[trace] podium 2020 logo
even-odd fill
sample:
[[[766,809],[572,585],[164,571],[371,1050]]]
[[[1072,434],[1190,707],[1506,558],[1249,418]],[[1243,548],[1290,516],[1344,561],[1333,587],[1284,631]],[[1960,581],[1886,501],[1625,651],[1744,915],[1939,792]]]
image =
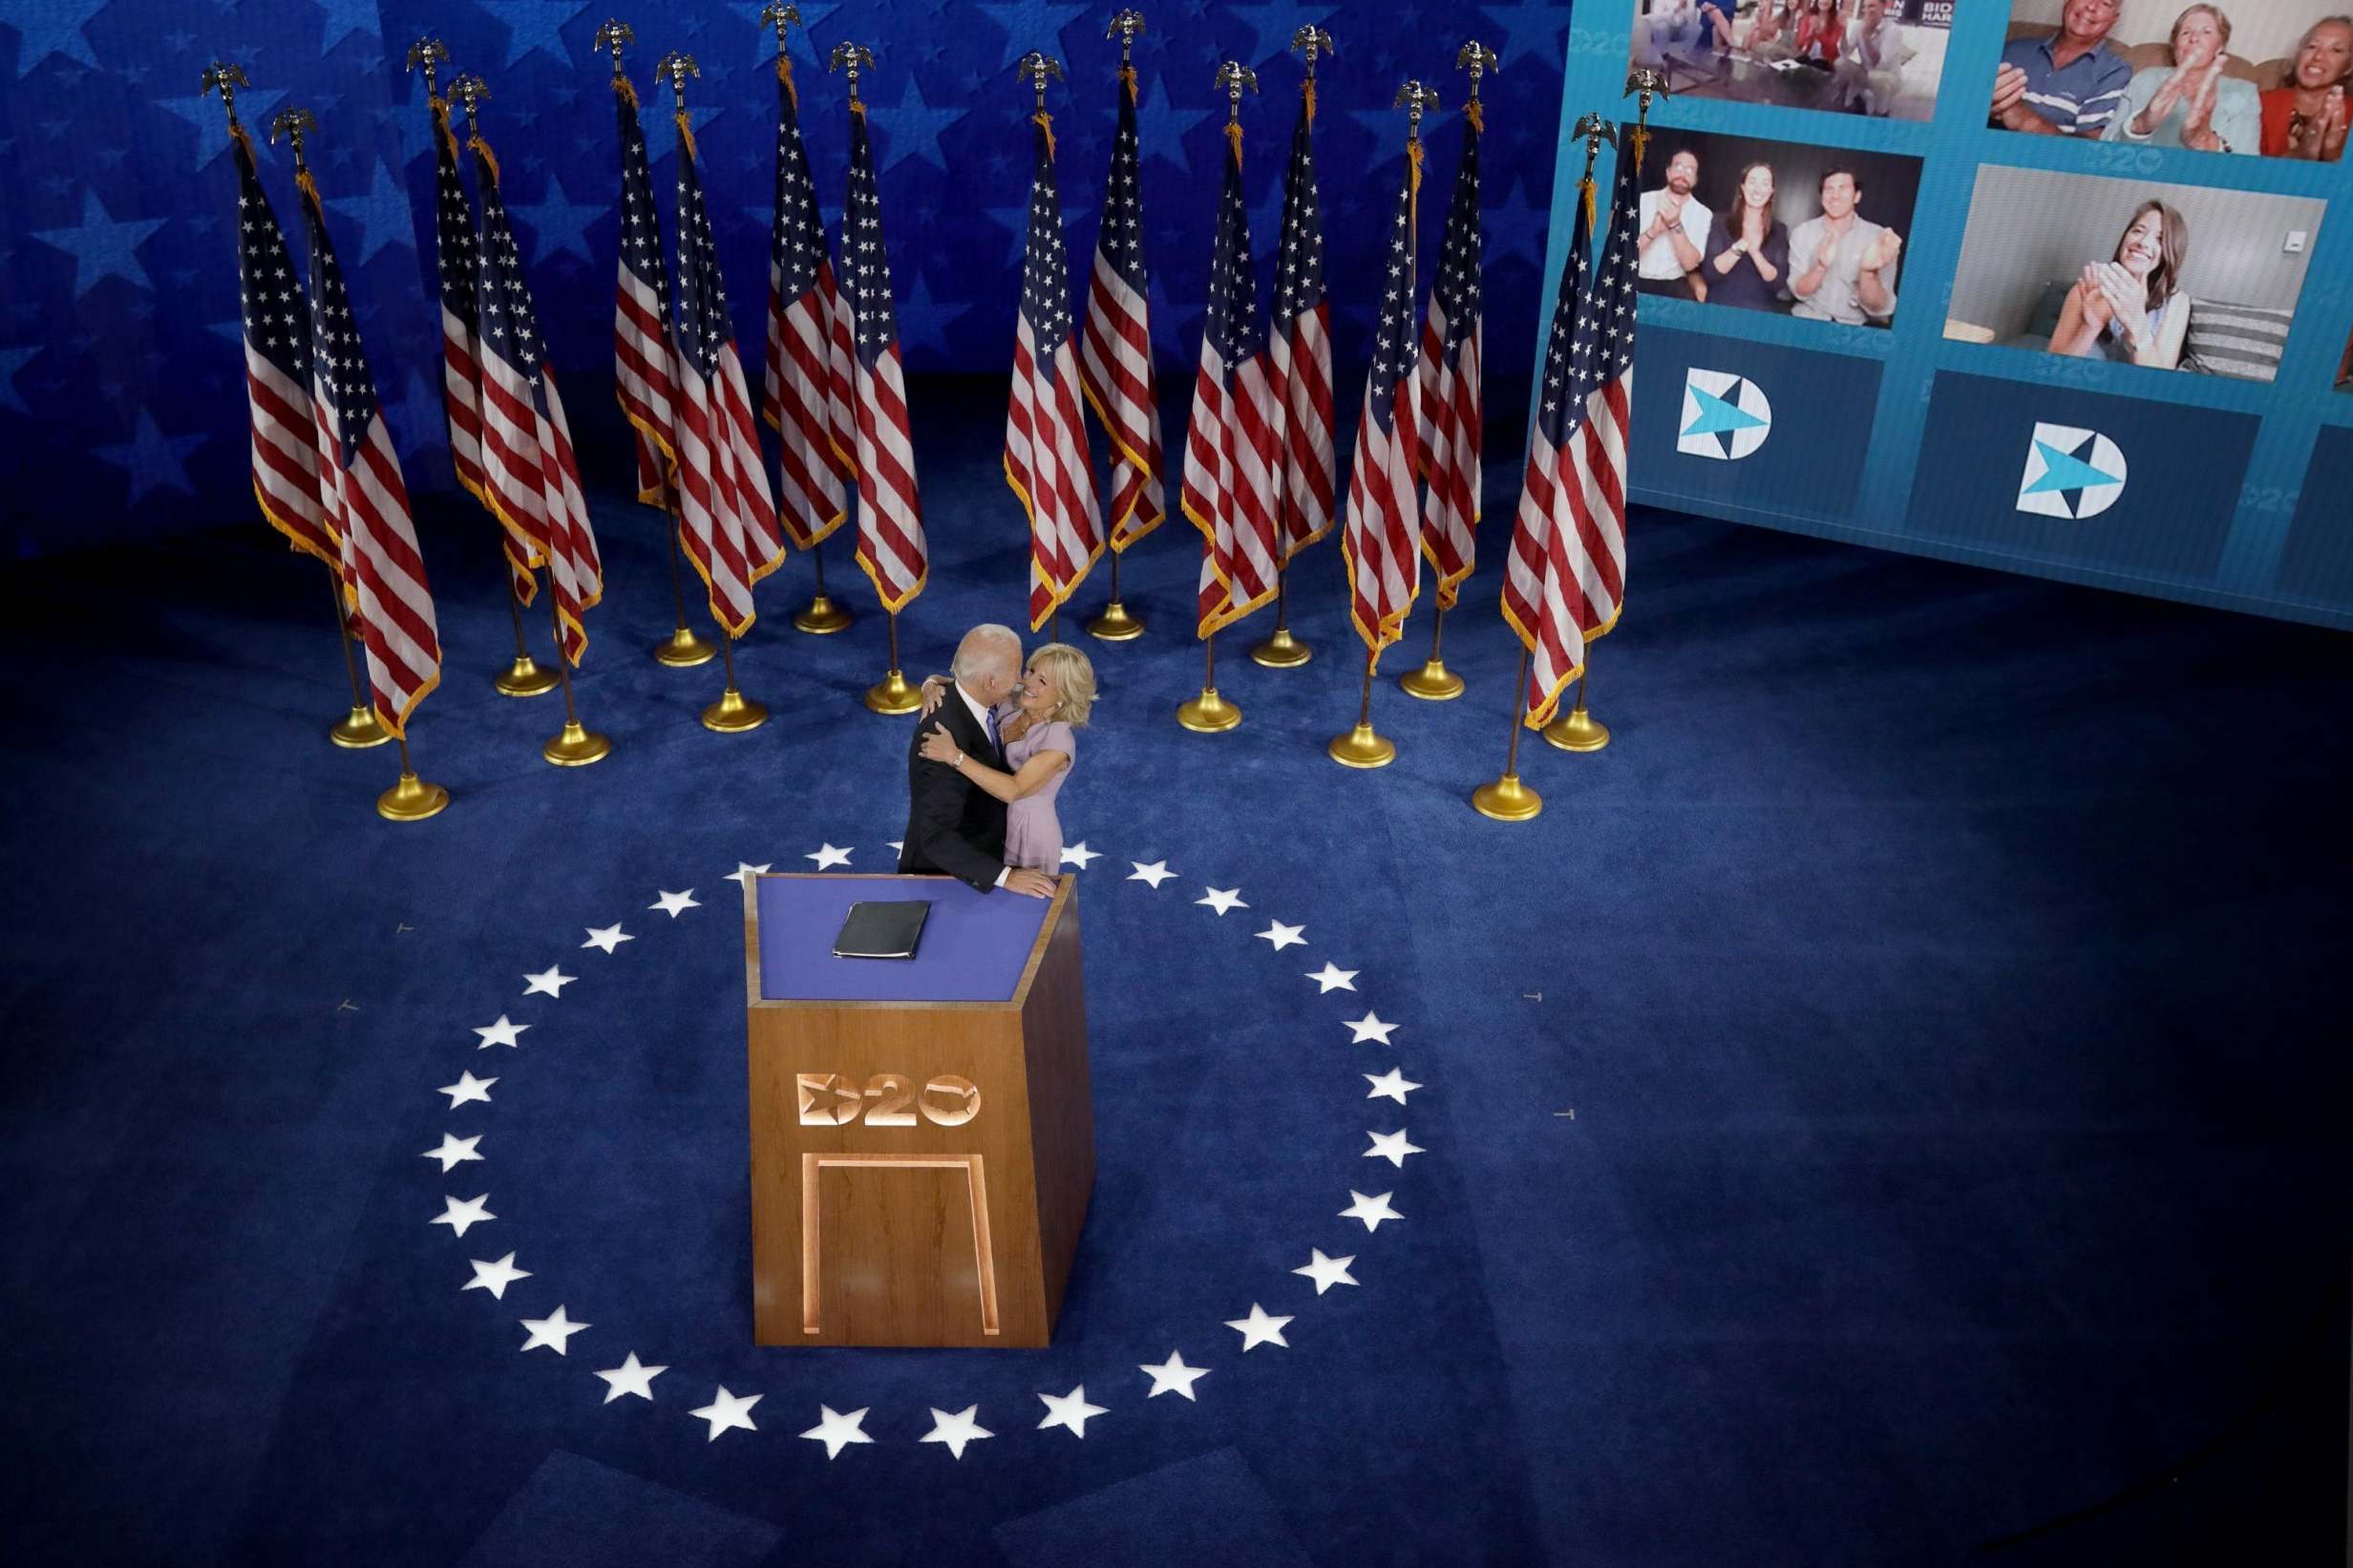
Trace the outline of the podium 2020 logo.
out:
[[[1677,449],[1680,454],[1720,460],[1737,460],[1750,456],[1764,444],[1770,434],[1772,415],[1770,400],[1757,382],[1736,374],[1691,366],[1686,371],[1681,420],[1678,427]]]
[[[2128,479],[2128,464],[2119,448],[2108,436],[2092,430],[2036,421],[2028,447],[2015,504],[2019,512],[2076,520],[2091,518],[2109,509],[2122,494]]]
[[[960,1126],[974,1119],[980,1109],[981,1091],[971,1081],[955,1075],[937,1075],[925,1082],[919,1097],[913,1079],[899,1073],[878,1073],[863,1085],[839,1073],[796,1073],[798,1119],[803,1126],[847,1126],[860,1119],[874,1127],[912,1127],[919,1119],[908,1107],[915,1104],[924,1119],[943,1127]]]

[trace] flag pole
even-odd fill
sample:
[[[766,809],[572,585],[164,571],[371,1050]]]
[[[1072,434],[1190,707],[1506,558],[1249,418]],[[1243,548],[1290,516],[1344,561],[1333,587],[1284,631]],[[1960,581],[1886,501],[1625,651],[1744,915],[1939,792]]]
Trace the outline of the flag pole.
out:
[[[1086,632],[1099,640],[1115,642],[1132,640],[1144,633],[1144,623],[1125,606],[1120,593],[1120,559],[1125,547],[1116,540],[1117,524],[1113,524],[1109,545],[1111,556],[1111,597],[1104,610],[1085,624]],[[1122,92],[1134,93],[1132,54],[1134,37],[1145,29],[1144,16],[1134,9],[1123,9],[1114,14],[1105,34],[1120,39]],[[1155,396],[1149,356],[1144,380],[1148,398]]]
[[[1215,673],[1215,636],[1213,632],[1201,638],[1205,651],[1204,685],[1199,694],[1181,705],[1177,711],[1177,722],[1186,730],[1202,733],[1220,732],[1238,727],[1242,717],[1240,709],[1222,697],[1217,689]]]
[[[401,771],[397,782],[379,795],[375,806],[379,815],[389,820],[400,822],[424,820],[440,813],[449,803],[449,793],[442,785],[421,782],[413,769],[404,734],[398,738]]]
[[[349,749],[370,749],[395,738],[379,722],[362,688],[352,651],[349,622],[345,613],[339,577],[329,569],[330,593],[353,703],[347,716],[330,727],[329,736],[335,745]]]
[[[666,481],[668,553],[675,616],[673,633],[652,648],[652,658],[667,667],[681,668],[702,666],[715,656],[715,649],[689,627],[684,597],[679,531],[681,525],[675,514],[675,488]]]
[[[888,643],[888,667],[884,679],[867,690],[863,700],[871,711],[885,715],[897,715],[916,710],[921,705],[921,692],[907,682],[901,668],[898,631],[898,611],[887,611]]]
[[[811,543],[808,553],[815,574],[813,598],[807,605],[794,615],[792,623],[797,630],[814,635],[828,635],[842,630],[850,625],[853,618],[847,608],[832,600],[827,593],[822,557],[822,540]]]
[[[1105,610],[1086,623],[1085,629],[1091,635],[1100,640],[1116,642],[1134,639],[1143,633],[1145,624],[1125,606],[1120,594],[1120,559],[1123,552],[1114,543],[1112,547],[1111,571],[1111,597]]]
[[[1516,768],[1517,752],[1523,725],[1520,710],[1528,680],[1530,652],[1523,642],[1514,691],[1513,721],[1505,769],[1500,777],[1475,788],[1470,798],[1475,811],[1493,819],[1513,822],[1530,820],[1542,812],[1542,797],[1533,789],[1522,783]]]
[[[1445,701],[1459,696],[1465,689],[1460,676],[1448,669],[1442,656],[1442,635],[1446,607],[1442,601],[1434,605],[1431,649],[1425,664],[1402,676],[1399,681],[1400,688],[1410,695],[1428,701]]]
[[[542,747],[543,758],[553,765],[567,767],[585,766],[600,760],[611,752],[610,739],[603,733],[585,731],[577,717],[569,664],[563,648],[563,627],[555,591],[552,558],[548,569],[547,596],[556,647],[555,661],[563,696],[566,718],[562,731]]]
[[[1342,766],[1359,769],[1373,769],[1387,766],[1396,758],[1395,744],[1374,731],[1370,719],[1371,696],[1379,654],[1377,650],[1368,650],[1367,654],[1359,718],[1351,731],[1331,740],[1327,745],[1327,753]]]

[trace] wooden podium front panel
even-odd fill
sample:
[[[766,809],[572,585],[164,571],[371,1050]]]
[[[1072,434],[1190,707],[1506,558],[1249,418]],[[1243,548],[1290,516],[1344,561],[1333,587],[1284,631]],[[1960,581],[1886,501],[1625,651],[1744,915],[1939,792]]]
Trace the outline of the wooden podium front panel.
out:
[[[755,999],[749,1006],[755,1331],[760,1345],[1037,1346],[1048,1345],[1092,1183],[1093,1162],[1074,890],[1065,879],[1010,1002],[837,1002]]]

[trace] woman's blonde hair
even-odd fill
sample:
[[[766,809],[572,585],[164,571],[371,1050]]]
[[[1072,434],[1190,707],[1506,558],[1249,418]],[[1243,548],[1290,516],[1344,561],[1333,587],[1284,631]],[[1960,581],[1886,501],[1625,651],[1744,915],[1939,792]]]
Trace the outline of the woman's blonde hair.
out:
[[[1029,667],[1040,670],[1059,689],[1060,699],[1047,719],[1064,721],[1075,727],[1085,727],[1097,691],[1096,679],[1090,661],[1082,650],[1070,645],[1052,643],[1037,647],[1028,660]]]
[[[2227,50],[2234,30],[2229,17],[2217,5],[2201,2],[2190,5],[2177,16],[2168,35],[2169,51],[2173,39],[2191,16],[2199,12],[2205,12],[2213,18],[2219,35],[2220,48]]]

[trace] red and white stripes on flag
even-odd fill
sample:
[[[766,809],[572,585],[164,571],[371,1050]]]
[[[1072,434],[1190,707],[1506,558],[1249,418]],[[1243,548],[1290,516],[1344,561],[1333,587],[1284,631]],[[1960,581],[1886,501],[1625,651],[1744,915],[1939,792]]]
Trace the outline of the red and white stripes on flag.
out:
[[[443,396],[447,433],[456,475],[461,486],[496,515],[481,466],[480,439],[477,282],[476,220],[459,174],[457,148],[447,100],[436,95],[430,99],[436,161],[436,275],[443,347]],[[532,603],[538,589],[533,570],[543,558],[509,530],[501,529],[501,540],[513,594],[523,604]]]
[[[928,557],[913,457],[901,350],[872,151],[863,101],[851,100],[851,155],[841,247],[846,265],[841,281],[848,310],[857,473],[861,502],[857,556],[885,609],[894,615],[922,591],[927,580]]]
[[[238,248],[244,354],[248,399],[253,488],[264,517],[297,550],[308,553],[341,575],[341,540],[322,497],[318,449],[310,392],[310,312],[272,208],[261,185],[249,135],[233,121],[231,134],[239,184]]]
[[[1418,136],[1409,140],[1406,171],[1391,229],[1375,337],[1350,469],[1342,548],[1350,588],[1351,621],[1371,655],[1398,638],[1419,586],[1418,511],[1414,459],[1420,387],[1413,371],[1418,349],[1412,324],[1416,268],[1415,213],[1423,150]]]
[[[827,246],[796,114],[797,101],[788,60],[780,53],[776,66],[779,100],[765,372],[761,415],[781,436],[780,486],[775,498],[783,528],[797,548],[812,548],[833,533],[847,517],[846,481],[854,475],[855,423],[850,407],[851,367],[848,324]]]
[[[1269,342],[1270,375],[1281,412],[1277,427],[1282,450],[1278,542],[1282,562],[1330,532],[1336,512],[1337,470],[1329,306],[1324,276],[1324,240],[1312,151],[1315,90],[1311,79],[1305,82],[1288,166],[1276,264],[1276,286]]]
[[[1483,315],[1481,306],[1478,147],[1482,127],[1480,104],[1475,99],[1465,109],[1465,139],[1435,279],[1424,325],[1416,374],[1422,399],[1417,456],[1427,488],[1420,545],[1435,575],[1439,609],[1452,609],[1460,584],[1473,570],[1481,481]]]
[[[1100,214],[1091,285],[1080,345],[1082,387],[1111,444],[1110,545],[1119,553],[1158,526],[1164,517],[1163,455],[1149,328],[1148,277],[1142,244],[1140,158],[1135,111],[1135,77],[1132,67],[1123,66],[1113,154]]]
[[[477,136],[468,143],[476,155],[482,228],[477,247],[483,470],[488,499],[500,522],[544,559],[555,602],[561,651],[577,668],[587,644],[583,614],[602,598],[601,560],[590,528],[564,411],[536,322],[536,314],[503,204],[496,160],[486,141]]]
[[[668,283],[637,96],[627,78],[617,74],[612,80],[623,165],[615,314],[616,398],[634,433],[639,501],[668,508],[671,471],[676,458],[673,430],[675,391],[668,328]]]
[[[373,710],[385,729],[399,736],[416,704],[437,685],[441,656],[433,604],[411,518],[408,497],[326,226],[317,188],[307,172],[298,175],[309,244],[310,396],[323,509],[340,544],[339,564],[346,604],[365,653]]]
[[[1034,116],[1034,159],[1023,286],[1017,321],[1004,454],[1005,475],[1028,515],[1030,534],[1029,618],[1032,631],[1041,628],[1075,589],[1103,551],[1103,542],[1083,410],[1070,304],[1068,268],[1049,118],[1041,109]]]
[[[1522,492],[1502,592],[1502,612],[1532,654],[1524,721],[1535,729],[1548,724],[1565,689],[1584,672],[1586,644],[1612,629],[1622,609],[1625,562],[1627,446],[1634,347],[1641,132],[1631,129],[1618,150],[1612,211],[1599,266],[1589,265],[1590,192],[1579,202],[1570,264],[1564,269],[1548,343]]]
[[[676,380],[675,423],[679,515],[686,550],[706,583],[711,614],[731,638],[743,635],[756,618],[752,587],[783,561],[784,548],[738,354],[699,175],[697,152],[683,109],[678,115],[678,286],[672,321]]]
[[[1276,597],[1280,408],[1269,371],[1264,328],[1259,323],[1240,167],[1241,135],[1240,124],[1228,124],[1224,179],[1219,204],[1209,295],[1187,434],[1179,505],[1202,534],[1203,549],[1197,602],[1197,636],[1206,639]]]

